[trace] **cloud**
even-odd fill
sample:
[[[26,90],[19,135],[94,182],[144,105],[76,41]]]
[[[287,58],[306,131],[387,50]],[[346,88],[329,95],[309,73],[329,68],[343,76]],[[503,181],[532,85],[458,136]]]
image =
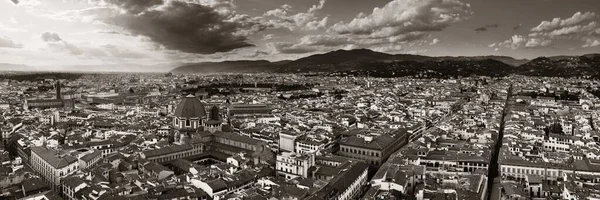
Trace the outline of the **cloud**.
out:
[[[242,55],[244,56],[242,57],[249,58],[255,58],[264,56],[269,55],[269,52],[264,51],[260,50],[255,50],[253,51],[249,54]]]
[[[57,33],[49,32],[46,32],[42,33],[41,37],[44,42],[54,42],[63,41]]]
[[[82,55],[84,52],[77,46],[68,42],[63,40],[57,33],[49,32],[45,32],[41,34],[41,39],[46,43],[49,48],[55,51],[66,52],[73,55]]]
[[[511,38],[501,43],[496,44],[498,47],[502,47],[514,49],[529,48],[536,48],[547,47],[551,45],[553,41],[541,38],[528,38],[527,36],[517,35],[513,35]],[[488,47],[492,48],[497,47],[494,45],[489,45]]]
[[[326,0],[320,0],[318,4],[312,6],[305,12],[300,12],[292,15],[290,13],[292,9],[292,6],[285,4],[275,9],[267,11],[262,16],[266,18],[264,22],[276,28],[286,28],[292,31],[300,29],[301,30],[316,30],[323,29],[327,26],[328,18],[327,16],[320,19],[317,16],[317,12],[323,8]]]
[[[123,58],[143,58],[147,57],[147,56],[141,53],[131,50],[127,48],[120,47],[116,45],[108,44],[106,44],[101,46],[100,51],[104,51],[106,54],[114,57]]]
[[[68,42],[63,40],[57,33],[51,32],[45,32],[41,34],[41,38],[51,49],[61,51],[67,52],[70,54],[75,55],[79,55],[83,54],[83,51],[78,47]]]
[[[512,28],[513,30],[517,30],[521,28],[523,25],[521,24],[519,24],[517,25]]]
[[[442,41],[437,38],[435,38],[431,41],[430,45],[434,45]]]
[[[395,0],[380,8],[375,8],[371,14],[360,13],[351,21],[347,23],[343,22],[339,22],[328,28],[326,32],[320,34],[306,35],[300,39],[295,43],[288,42],[284,43],[274,43],[270,44],[270,48],[276,52],[285,53],[306,53],[312,51],[323,51],[344,48],[369,48],[382,50],[397,51],[401,50],[403,44],[421,40],[422,46],[429,43],[422,39],[428,37],[431,32],[440,31],[454,23],[466,18],[471,13],[469,4],[465,4],[457,0]],[[286,13],[290,10],[282,8],[277,11],[268,12],[269,15]],[[428,44],[436,44],[441,41],[436,38]],[[319,9],[318,5],[315,9]]]
[[[382,52],[398,52],[404,50],[403,46],[402,45],[398,45],[390,44],[392,45],[387,45],[375,46],[371,48],[372,50]]]
[[[105,4],[113,5],[120,8],[125,11],[134,14],[139,14],[144,11],[145,11],[150,8],[164,4],[163,0],[142,0],[144,1],[136,0],[103,0]]]
[[[273,34],[267,34],[263,36],[262,40],[271,40],[276,38],[277,37]]]
[[[367,15],[361,14],[348,23],[340,22],[331,27],[331,31],[341,34],[367,36],[371,38],[380,38],[398,36],[415,32],[427,32],[440,31],[454,23],[466,18],[471,13],[469,5],[456,0],[393,0],[381,8],[374,8],[372,13]]]
[[[28,6],[39,5],[41,3],[40,0],[9,0],[16,5],[23,6]]]
[[[600,36],[600,23],[597,21],[599,17],[596,13],[592,12],[581,13],[583,12],[576,12],[573,16],[564,19],[560,18],[554,18],[549,21],[543,21],[536,26],[530,29],[530,33],[526,36],[516,35],[512,37],[512,38],[501,43],[503,47],[515,49],[520,48],[537,48],[550,46],[556,40],[563,40],[573,42],[578,41],[582,41],[586,42],[581,47],[591,47]]]
[[[187,53],[206,54],[229,51],[254,45],[247,42],[248,36],[264,30],[268,27],[262,24],[255,18],[235,13],[229,9],[233,4],[229,1],[206,1],[178,0],[149,0],[145,1],[131,0],[103,0],[99,5],[114,10],[108,13],[104,10],[99,10],[100,14],[94,18],[110,25],[120,27],[136,36],[143,36],[169,50],[176,50]]]
[[[321,46],[332,47],[344,45],[352,43],[348,38],[340,36],[332,35],[326,35],[323,34],[319,35],[307,35],[300,38],[300,41],[298,45],[305,46]]]
[[[108,31],[100,30],[95,32],[105,34],[119,35],[132,36],[129,34],[124,32],[114,31]]]
[[[312,52],[317,51],[327,51],[339,49],[354,49],[362,47],[370,46],[383,45],[393,45],[396,43],[383,42],[379,40],[353,40],[350,38],[342,35],[328,34],[316,34],[314,35],[306,35],[300,38],[297,43],[285,42],[272,42],[267,44],[267,47],[273,52],[287,54],[299,54]]]
[[[0,32],[20,32],[24,33],[29,31],[29,30],[21,28],[15,28],[14,25],[8,25],[8,26],[3,24],[3,23],[0,22]]]
[[[555,18],[550,21],[543,21],[535,27],[531,28],[529,36],[532,37],[548,39],[577,40],[581,40],[585,41],[590,40],[594,40],[600,37],[600,23],[598,22],[599,16],[593,12],[581,13],[583,12],[578,12],[567,19]]]
[[[595,47],[600,46],[600,41],[596,39],[586,39],[585,43],[582,47],[586,48],[591,47]]]
[[[313,52],[318,50],[317,48],[313,47],[309,47],[300,45],[296,45],[290,42],[270,42],[272,43],[267,43],[267,48],[271,50],[273,53],[294,54],[299,54]]]
[[[542,38],[531,38],[527,40],[527,43],[525,43],[525,47],[530,48],[546,47],[551,45],[552,43],[552,41],[551,40],[547,40]]]
[[[0,48],[22,48],[25,46],[22,44],[18,43],[7,37],[4,37],[0,36]]]
[[[78,43],[76,44],[70,41],[63,40],[58,33],[50,32],[45,32],[40,35],[42,40],[47,46],[50,50],[60,52],[64,52],[71,55],[93,57],[103,57],[126,58],[143,58],[148,56],[123,46],[119,46],[110,44],[92,45],[83,43],[83,44]]]
[[[571,17],[566,19],[556,18],[550,21],[543,21],[537,26],[531,29],[532,32],[536,32],[551,31],[559,29],[566,27],[575,26],[580,24],[583,22],[596,18],[598,16],[593,12],[588,12],[584,13],[578,12]]]
[[[475,29],[475,31],[479,33],[480,32],[484,32],[491,28],[498,28],[499,26],[499,24],[491,24],[489,25],[483,26]]]

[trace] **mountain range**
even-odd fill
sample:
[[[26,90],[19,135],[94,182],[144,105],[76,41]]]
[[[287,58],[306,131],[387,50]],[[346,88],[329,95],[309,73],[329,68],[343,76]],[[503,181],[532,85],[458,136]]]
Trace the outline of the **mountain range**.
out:
[[[170,73],[179,74],[233,73],[299,73],[341,75],[365,75],[379,77],[397,77],[406,76],[443,78],[463,76],[504,76],[515,74],[531,76],[600,78],[600,54],[589,54],[577,56],[563,56],[541,57],[531,60],[514,58],[506,56],[465,56],[453,57],[447,56],[437,57],[407,54],[390,54],[378,52],[367,49],[357,49],[353,50],[337,50],[326,53],[312,55],[295,60],[286,60],[274,62],[263,60],[241,60],[217,62],[185,63],[178,63],[146,65],[129,65],[125,67],[120,65],[78,66],[67,66],[50,68],[0,63],[0,71],[39,71],[100,72],[104,71],[121,72],[163,72],[170,69]]]
[[[578,56],[565,56],[541,57],[531,60],[514,58],[506,56],[485,56],[435,57],[406,54],[388,54],[365,49],[358,49],[354,50],[337,50],[322,54],[317,54],[294,60],[288,60],[276,62],[271,62],[264,60],[244,60],[217,62],[187,63],[170,71],[175,74],[182,73],[188,74],[211,73],[258,72],[281,73],[315,73],[340,74],[367,75],[381,77],[416,76],[423,77],[439,77],[479,75],[486,76],[504,76],[512,74],[535,76],[564,77],[600,77],[600,54],[589,54]]]

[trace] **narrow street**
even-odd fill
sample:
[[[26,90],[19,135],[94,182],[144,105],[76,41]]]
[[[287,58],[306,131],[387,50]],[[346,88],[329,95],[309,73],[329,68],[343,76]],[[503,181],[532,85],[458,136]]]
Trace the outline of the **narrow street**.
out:
[[[498,137],[494,146],[494,151],[493,151],[488,173],[488,179],[487,198],[485,199],[492,200],[499,199],[499,187],[500,181],[499,177],[498,162],[499,151],[502,145],[502,140],[504,132],[505,124],[505,117],[508,113],[510,105],[509,106],[511,99],[513,86],[511,85],[508,90],[507,94],[507,98],[503,110],[499,128]]]

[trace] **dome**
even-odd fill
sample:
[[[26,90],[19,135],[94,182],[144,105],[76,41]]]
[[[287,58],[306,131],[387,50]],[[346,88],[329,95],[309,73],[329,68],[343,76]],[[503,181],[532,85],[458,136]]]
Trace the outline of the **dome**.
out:
[[[174,115],[177,117],[182,118],[199,118],[203,119],[207,116],[206,115],[204,104],[199,99],[192,95],[188,95],[179,103],[175,109]]]

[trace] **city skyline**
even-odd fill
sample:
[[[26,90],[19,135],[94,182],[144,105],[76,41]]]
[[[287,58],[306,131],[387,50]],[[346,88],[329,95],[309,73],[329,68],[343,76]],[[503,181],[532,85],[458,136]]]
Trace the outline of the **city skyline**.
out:
[[[591,0],[573,1],[560,0],[556,1],[538,0],[523,1],[445,0],[418,1],[414,0],[348,1],[333,0],[289,1],[273,1],[169,0],[139,1],[121,0],[72,1],[2,0],[0,4],[0,63],[45,67],[56,70],[70,69],[76,66],[90,70],[97,66],[124,67],[136,65],[141,71],[174,68],[180,63],[231,60],[256,60],[263,59],[272,61],[292,59],[339,49],[353,49],[366,48],[386,53],[397,54],[401,53],[440,56],[504,55],[513,57],[530,59],[541,56],[568,55],[577,55],[600,52],[600,2]]]

